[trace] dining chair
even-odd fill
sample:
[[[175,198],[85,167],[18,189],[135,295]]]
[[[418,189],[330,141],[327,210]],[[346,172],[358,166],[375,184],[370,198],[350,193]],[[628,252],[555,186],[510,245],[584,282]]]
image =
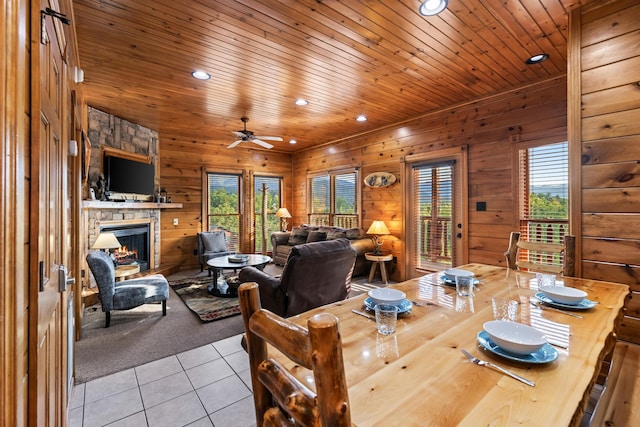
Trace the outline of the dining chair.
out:
[[[246,282],[239,287],[239,298],[242,315],[245,327],[256,416],[256,426],[334,426],[338,427],[351,425],[350,408],[343,361],[342,347],[337,317],[329,313],[320,313],[313,316],[307,322],[307,329],[269,311],[261,308],[258,283]],[[315,392],[297,379],[285,366],[270,358],[268,345],[276,349],[290,360],[293,368],[298,370],[302,367],[312,370]]]
[[[504,254],[507,260],[507,264],[508,268],[516,270],[520,269],[557,274],[561,274],[565,276],[575,276],[575,237],[571,235],[564,236],[563,243],[550,243],[526,241],[520,238],[521,234],[518,232],[511,232],[508,250]],[[526,260],[519,259],[519,255],[522,250],[527,251],[529,255]],[[561,263],[553,262],[557,257],[561,257]]]

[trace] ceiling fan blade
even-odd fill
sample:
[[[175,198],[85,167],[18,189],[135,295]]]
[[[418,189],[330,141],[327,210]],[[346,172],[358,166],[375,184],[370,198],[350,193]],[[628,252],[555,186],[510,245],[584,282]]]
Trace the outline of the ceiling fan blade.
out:
[[[235,141],[226,148],[233,148],[242,142],[243,142],[242,140],[239,140]]]
[[[256,138],[255,138],[250,141],[265,148],[269,149],[273,147],[273,145],[260,140]]]
[[[284,140],[280,137],[272,136],[255,136],[255,138],[268,141],[282,141]]]
[[[246,136],[246,134],[244,132],[240,131],[232,131],[231,133],[240,138],[242,138]]]

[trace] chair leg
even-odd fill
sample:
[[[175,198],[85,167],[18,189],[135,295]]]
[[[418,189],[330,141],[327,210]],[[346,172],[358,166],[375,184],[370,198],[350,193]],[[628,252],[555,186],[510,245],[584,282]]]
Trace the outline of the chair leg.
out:
[[[163,316],[166,316],[166,306],[167,302],[168,301],[164,300],[162,302],[162,308]]]
[[[110,317],[110,312],[107,312],[105,313],[106,317],[106,324],[105,328],[108,328],[110,325],[111,315]]]

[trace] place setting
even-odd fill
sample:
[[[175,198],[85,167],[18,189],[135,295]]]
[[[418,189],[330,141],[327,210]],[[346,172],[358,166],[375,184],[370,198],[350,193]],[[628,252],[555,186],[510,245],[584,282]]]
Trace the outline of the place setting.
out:
[[[352,312],[356,314],[367,318],[376,322],[377,333],[384,335],[390,335],[395,334],[397,319],[410,313],[413,302],[407,299],[405,293],[395,289],[379,288],[368,291],[368,296],[364,301],[364,305],[365,311],[353,309]],[[372,311],[375,315],[370,314]]]
[[[441,282],[449,286],[455,287],[458,282],[463,281],[463,286],[469,282],[471,283],[473,287],[477,287],[479,285],[480,281],[475,277],[475,273],[471,271],[457,268],[451,268],[443,271],[439,277]]]

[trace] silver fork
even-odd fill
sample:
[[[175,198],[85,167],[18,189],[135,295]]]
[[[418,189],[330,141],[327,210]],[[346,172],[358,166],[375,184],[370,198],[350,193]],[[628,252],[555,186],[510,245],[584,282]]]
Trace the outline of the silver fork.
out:
[[[501,367],[490,362],[479,359],[470,354],[469,352],[464,349],[461,349],[461,352],[472,362],[477,365],[492,368],[526,384],[533,387],[535,386],[535,382],[522,377],[508,370]]]

